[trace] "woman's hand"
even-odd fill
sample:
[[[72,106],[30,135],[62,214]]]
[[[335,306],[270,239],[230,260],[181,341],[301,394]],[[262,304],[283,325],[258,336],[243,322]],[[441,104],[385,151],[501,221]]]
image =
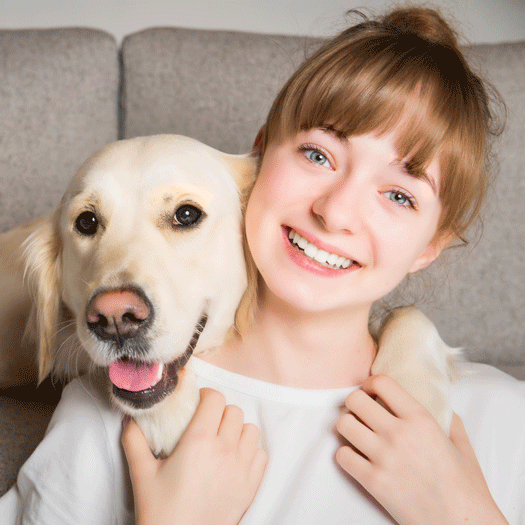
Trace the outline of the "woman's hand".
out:
[[[244,424],[244,415],[241,409],[235,406],[226,406],[224,396],[218,392],[210,389],[201,389],[201,401],[193,418],[172,454],[166,460],[158,460],[153,456],[139,427],[133,420],[127,421],[123,429],[122,442],[127,458],[134,493],[136,520],[137,525],[183,525],[190,524],[207,525],[237,524],[253,500],[262,478],[267,460],[266,453],[258,447],[260,432],[254,424]]]
[[[350,445],[341,447],[336,454],[336,458],[341,467],[360,483],[392,516],[400,524],[456,525],[460,523],[483,524],[508,524],[496,505],[490,493],[461,419],[454,413],[449,439],[429,412],[392,379],[384,375],[368,377],[362,388],[351,393],[346,400],[346,406],[350,412],[342,416],[337,423],[337,430],[349,441]],[[390,408],[392,414],[371,397],[376,395]]]

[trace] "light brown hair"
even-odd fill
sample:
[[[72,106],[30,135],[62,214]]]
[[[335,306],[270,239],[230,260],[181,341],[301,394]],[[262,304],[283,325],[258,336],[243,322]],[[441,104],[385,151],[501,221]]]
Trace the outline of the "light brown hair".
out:
[[[415,7],[397,9],[376,20],[366,19],[330,40],[300,66],[279,93],[269,113],[257,146],[257,153],[262,157],[269,142],[285,140],[303,130],[328,127],[345,136],[357,135],[374,132],[380,134],[400,129],[397,147],[399,155],[415,175],[423,172],[434,158],[439,157],[441,172],[440,197],[443,209],[437,232],[451,232],[459,239],[478,215],[488,186],[490,147],[489,137],[493,132],[492,114],[489,108],[489,96],[482,80],[472,71],[460,50],[455,32],[435,10]]]
[[[278,94],[254,145],[254,154],[261,160],[269,143],[284,141],[301,131],[316,128],[330,128],[345,137],[374,132],[379,135],[396,130],[398,138],[397,148],[399,156],[414,175],[422,174],[436,156],[440,162],[440,196],[442,211],[436,235],[451,235],[465,244],[464,233],[479,216],[490,181],[491,139],[501,128],[491,112],[489,92],[499,101],[497,93],[472,70],[459,48],[457,35],[436,10],[414,7],[396,9],[377,19],[369,19],[360,13],[351,11],[363,20],[329,40],[299,67]],[[245,240],[245,251],[250,284],[237,312],[236,325],[241,335],[251,321],[256,308],[258,274]]]

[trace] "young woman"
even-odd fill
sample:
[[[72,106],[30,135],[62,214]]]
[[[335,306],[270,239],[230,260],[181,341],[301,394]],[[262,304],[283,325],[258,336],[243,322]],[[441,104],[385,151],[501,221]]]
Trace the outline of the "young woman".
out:
[[[237,523],[256,493],[264,458],[251,434],[252,446],[248,449],[243,416],[262,430],[261,445],[270,458],[260,487],[241,523],[391,523],[410,524],[507,523],[486,482],[461,418],[455,414],[449,440],[432,417],[388,376],[368,377],[377,346],[367,327],[372,304],[390,292],[407,274],[424,268],[436,258],[451,239],[459,239],[477,215],[485,192],[490,114],[485,88],[460,54],[454,33],[436,12],[423,9],[401,9],[380,19],[357,24],[326,44],[295,73],[277,97],[255,146],[261,167],[246,210],[246,233],[249,249],[259,275],[258,306],[252,323],[238,340],[192,363],[202,385],[220,390],[226,398],[206,391],[199,412],[173,457],[159,462],[152,457],[136,426],[130,422],[122,436],[134,485],[138,523]],[[474,366],[476,373],[455,384],[454,408],[464,419],[494,491],[512,523],[525,523],[525,473],[519,426],[495,432],[493,426],[508,426],[496,404],[518,406],[520,425],[524,423],[524,387]],[[179,511],[187,501],[198,518],[186,521]],[[195,440],[195,427],[213,429],[207,439]],[[495,384],[505,392],[505,400],[491,397]],[[515,431],[511,454],[503,440]],[[395,415],[380,406],[371,396],[381,397]],[[199,470],[183,459],[199,456]]]
[[[120,449],[120,414],[110,411],[82,379],[67,386],[44,441],[19,473],[17,499],[11,495],[11,512],[35,523],[92,523],[185,524],[323,524],[349,523],[390,524],[525,523],[525,392],[524,385],[487,366],[469,364],[453,390],[454,417],[450,439],[416,401],[386,376],[369,376],[377,345],[367,329],[371,304],[386,295],[408,274],[430,265],[452,238],[460,238],[477,215],[485,192],[490,114],[482,82],[468,67],[447,24],[434,11],[406,8],[349,29],[326,44],[295,73],[275,101],[255,147],[261,167],[246,210],[246,238],[259,278],[257,309],[242,337],[213,353],[191,361],[201,387],[201,405],[171,457],[160,462],[151,455],[136,424],[128,420],[122,438],[133,485],[135,516],[125,461]],[[64,458],[56,445],[63,439],[79,445]],[[394,413],[380,406],[372,397],[379,396]]]

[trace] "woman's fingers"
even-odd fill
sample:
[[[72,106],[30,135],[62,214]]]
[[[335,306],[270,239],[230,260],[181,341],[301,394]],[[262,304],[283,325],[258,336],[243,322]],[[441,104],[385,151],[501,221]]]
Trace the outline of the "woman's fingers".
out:
[[[268,461],[268,456],[266,452],[261,448],[257,448],[254,457],[252,461],[252,479],[256,484],[256,489],[262,480],[263,475]]]
[[[232,405],[227,405],[224,409],[220,425],[218,431],[218,435],[228,443],[232,444],[236,444],[239,442],[243,428],[244,418],[244,413],[238,406]]]
[[[223,417],[224,411],[226,406],[226,402],[223,394],[215,390],[203,387],[200,391],[200,402],[193,417],[188,426],[185,432],[186,435],[190,435],[217,436]]]
[[[466,458],[469,464],[473,465],[481,471],[474,449],[470,441],[462,420],[456,413],[453,413],[449,438],[461,455]]]
[[[366,392],[363,388],[353,392],[347,396],[345,403],[348,410],[357,417],[361,424],[365,425],[373,431],[382,433],[395,417],[385,407],[380,404],[372,397],[373,391]]]
[[[362,389],[356,390],[347,396],[345,404],[350,413],[342,415],[337,424],[337,428],[341,435],[347,439],[351,447],[350,451],[343,451],[344,457],[348,460],[351,451],[365,457],[370,462],[376,464],[384,462],[386,448],[399,446],[408,447],[412,436],[411,429],[415,429],[426,436],[441,434],[442,432],[438,424],[428,411],[397,383],[388,376],[379,375],[369,377],[363,384]],[[353,459],[352,464],[365,466],[358,457]]]
[[[258,449],[261,434],[259,428],[253,424],[248,423],[243,425],[242,431],[239,440],[239,448],[242,455],[247,455],[254,451]]]
[[[145,473],[151,474],[157,469],[157,461],[152,453],[146,440],[141,430],[135,421],[126,415],[123,420],[123,429],[121,438],[121,442],[126,456],[130,473],[130,477],[134,480],[140,480]]]
[[[362,386],[362,391],[371,396],[378,397],[390,410],[395,417],[402,419],[410,419],[414,414],[418,417],[427,412],[421,404],[400,385],[390,377],[385,375],[379,375],[375,376],[371,376],[365,380]],[[375,409],[372,414],[375,416],[383,417],[381,410]],[[384,408],[378,405],[382,410]]]
[[[255,497],[256,491],[260,484],[268,461],[268,455],[263,449],[259,447],[260,435],[260,430],[254,424],[244,424],[239,443],[239,451],[241,455],[250,466],[249,482],[253,488],[253,493]]]
[[[336,425],[338,432],[343,436],[358,450],[368,458],[372,456],[374,452],[380,444],[377,435],[367,426],[352,413],[347,413],[340,417]]]
[[[341,467],[364,486],[364,480],[370,478],[372,467],[368,459],[355,450],[353,447],[347,445],[339,448],[336,453],[336,460]]]
[[[122,443],[128,460],[134,495],[137,523],[238,523],[253,499],[262,479],[267,461],[267,454],[259,448],[260,432],[254,424],[244,424],[244,412],[238,407],[226,404],[224,395],[211,389],[201,389],[201,401],[191,422],[170,457],[158,461],[150,451],[142,432],[134,421],[130,420],[123,426]]]

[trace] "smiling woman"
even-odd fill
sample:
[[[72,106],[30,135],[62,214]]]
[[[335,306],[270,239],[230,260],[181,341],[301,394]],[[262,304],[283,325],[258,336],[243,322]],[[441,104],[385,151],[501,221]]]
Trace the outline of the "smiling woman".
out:
[[[298,69],[276,98],[254,147],[258,173],[245,210],[246,254],[251,265],[256,303],[246,324],[212,352],[192,356],[187,364],[203,391],[195,415],[169,458],[155,459],[135,422],[128,420],[122,436],[134,493],[134,516],[116,508],[128,486],[128,469],[116,444],[121,432],[120,422],[85,380],[75,381],[66,389],[52,430],[21,474],[23,495],[39,522],[58,523],[56,509],[66,509],[64,523],[127,523],[135,519],[138,525],[199,523],[203,525],[333,523],[401,524],[504,523],[521,524],[525,516],[524,387],[492,368],[464,362],[458,366],[463,375],[449,387],[453,415],[449,436],[426,408],[388,375],[371,375],[381,341],[368,325],[372,305],[395,287],[408,274],[431,264],[450,240],[462,237],[467,226],[476,219],[486,187],[492,121],[486,88],[459,51],[454,32],[437,12],[425,8],[398,9],[372,21],[366,19],[327,42]],[[126,248],[140,241],[133,263],[142,263],[140,277],[145,289],[156,276],[153,298],[165,300],[166,327],[185,321],[186,333],[153,331],[163,344],[150,361],[171,362],[174,355],[183,356],[211,289],[220,301],[238,284],[235,275],[228,279],[213,272],[232,269],[231,250],[240,248],[240,232],[221,243],[212,220],[223,216],[224,198],[214,170],[196,154],[191,160],[221,197],[201,207],[208,214],[197,227],[182,233],[169,222],[138,230],[127,199],[121,199],[123,221],[127,226]],[[102,366],[111,367],[117,389],[144,392],[164,373],[160,366],[144,366],[135,386],[134,368],[117,346],[85,338]],[[415,355],[444,346],[431,322],[417,322],[392,334],[400,340],[397,366],[406,370],[408,349]],[[55,495],[41,485],[39,473],[57,473],[61,483]],[[168,225],[177,248],[161,251],[151,241],[164,236]],[[78,405],[92,407],[89,417],[99,423],[95,431],[75,412]],[[122,226],[107,223],[111,242],[122,242]],[[166,271],[175,267],[180,288],[169,287]],[[208,233],[199,248],[185,244],[192,235]],[[154,422],[163,428],[174,426],[162,412]],[[213,307],[199,344],[208,336],[213,318]],[[423,386],[440,363],[432,362],[429,374],[420,376]],[[122,155],[112,166],[118,171],[130,155]],[[83,263],[78,259],[68,265],[69,274]],[[201,203],[183,195],[180,205]],[[105,458],[91,469],[90,457]],[[67,461],[59,445],[69,443]],[[186,215],[187,208],[175,220],[184,223]],[[158,320],[159,300],[152,300]],[[123,188],[128,188],[129,174],[125,172]],[[140,182],[142,169],[131,172]],[[218,252],[205,251],[213,242]]]
[[[329,41],[299,68],[279,93],[255,144],[260,169],[246,209],[246,238],[258,275],[258,300],[253,322],[237,340],[193,362],[202,386],[213,386],[246,411],[247,419],[259,425],[270,457],[264,480],[242,523],[345,523],[359,515],[360,523],[391,523],[384,511],[401,524],[478,522],[507,523],[494,502],[460,420],[454,416],[450,440],[412,397],[386,376],[369,377],[377,346],[367,326],[372,304],[394,289],[407,274],[418,271],[432,263],[451,239],[460,239],[478,215],[487,186],[492,119],[486,88],[459,52],[454,32],[435,11],[415,8],[395,11],[378,20],[365,20]],[[476,371],[471,370],[470,380],[456,384],[453,392],[467,404],[453,404],[472,430],[481,426],[472,417],[474,404],[479,402]],[[493,436],[475,435],[481,458],[494,449]],[[520,506],[521,481],[503,489]],[[504,388],[514,407],[523,393],[509,385]],[[347,413],[339,418],[341,405],[333,400],[346,398]],[[492,396],[487,390],[483,410],[491,412]],[[428,343],[421,330],[416,336],[421,351]],[[139,487],[147,480],[136,469],[135,486]],[[374,498],[357,490],[356,481]],[[390,411],[375,402],[379,396]],[[491,480],[492,491],[502,489]],[[500,440],[500,454],[505,455],[505,447]],[[334,419],[339,436],[333,434]],[[342,477],[340,467],[351,476]]]

